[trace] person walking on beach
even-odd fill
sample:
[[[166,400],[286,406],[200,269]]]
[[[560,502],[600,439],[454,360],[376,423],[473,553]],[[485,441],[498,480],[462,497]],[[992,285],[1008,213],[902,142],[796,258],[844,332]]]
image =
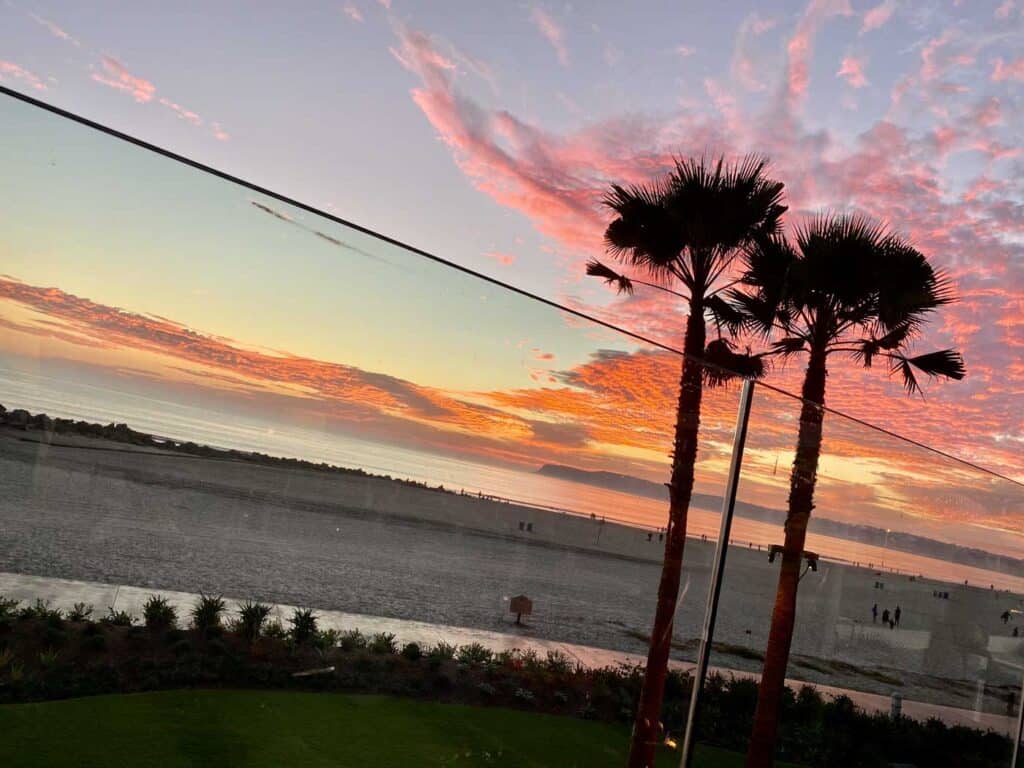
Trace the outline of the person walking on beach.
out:
[[[1001,614],[1001,618],[1005,626],[1008,622],[1011,617],[1010,611],[1006,610]]]
[[[872,607],[871,611],[873,623],[877,623],[878,613],[878,606],[876,602]]]
[[[890,613],[887,608],[882,611],[882,620],[883,624],[889,624]]]
[[[901,609],[899,605],[897,605],[894,612],[894,617],[893,615],[895,626],[899,627],[901,616]]]

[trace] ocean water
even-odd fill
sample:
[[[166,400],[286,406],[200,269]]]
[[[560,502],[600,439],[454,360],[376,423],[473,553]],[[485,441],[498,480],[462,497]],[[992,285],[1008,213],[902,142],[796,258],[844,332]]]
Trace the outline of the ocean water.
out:
[[[214,446],[324,462],[473,493],[479,493],[586,516],[592,515],[656,530],[665,526],[667,507],[665,502],[541,475],[529,470],[490,465],[454,457],[368,441],[334,431],[313,430],[250,415],[231,414],[167,398],[156,398],[80,378],[50,376],[9,366],[0,366],[0,403],[60,417],[107,423],[117,421],[156,435]],[[816,533],[812,524],[806,547],[829,559],[957,583],[966,582],[1024,593],[1024,578]],[[734,517],[731,543],[763,548],[782,542],[782,511],[776,524]],[[720,511],[691,507],[687,529],[691,536],[716,540],[720,529]],[[716,495],[723,492],[718,479],[698,476],[697,491]]]

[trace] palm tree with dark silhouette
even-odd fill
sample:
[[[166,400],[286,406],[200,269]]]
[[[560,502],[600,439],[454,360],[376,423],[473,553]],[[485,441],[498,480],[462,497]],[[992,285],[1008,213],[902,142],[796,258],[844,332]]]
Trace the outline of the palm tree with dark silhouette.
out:
[[[773,764],[781,699],[795,622],[797,593],[807,527],[814,504],[816,476],[821,449],[826,385],[830,360],[837,356],[851,357],[868,368],[877,360],[887,361],[890,375],[899,375],[908,393],[920,392],[919,374],[961,380],[966,373],[960,353],[948,349],[909,356],[908,348],[936,309],[955,300],[949,280],[904,239],[859,216],[821,216],[796,231],[793,243],[779,233],[760,239],[746,253],[742,290],[731,291],[730,300],[745,316],[744,327],[770,341],[775,352],[784,357],[806,355],[807,361],[802,390],[802,408],[794,462],[792,466],[782,561],[753,728],[746,761],[747,768],[764,768]]]
[[[733,372],[758,376],[763,369],[761,358],[736,352],[731,342],[720,334],[722,328],[737,330],[742,317],[720,294],[736,284],[732,272],[741,252],[757,238],[768,238],[778,231],[785,206],[781,204],[783,184],[768,178],[766,160],[750,156],[736,163],[681,158],[666,179],[645,185],[612,186],[603,202],[615,215],[605,234],[607,251],[646,280],[628,276],[595,261],[588,264],[587,273],[602,278],[622,292],[632,293],[637,283],[671,293],[688,305],[669,487],[670,502],[664,556],[648,656],[632,738],[629,761],[630,768],[652,767],[660,736],[660,719],[681,574],[689,504],[692,495],[703,385],[719,383]],[[711,319],[719,330],[719,337],[707,345],[707,323]]]

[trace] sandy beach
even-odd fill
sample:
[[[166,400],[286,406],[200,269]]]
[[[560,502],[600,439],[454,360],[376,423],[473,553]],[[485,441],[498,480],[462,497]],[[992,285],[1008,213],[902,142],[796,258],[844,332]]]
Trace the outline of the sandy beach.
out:
[[[0,434],[0,571],[189,593],[203,591],[342,612],[471,629],[633,654],[644,652],[659,569],[660,543],[647,530],[524,506],[433,490],[380,478],[192,456],[97,439],[4,429]],[[1004,611],[1022,608],[1021,597],[1004,592],[891,574],[824,561],[802,581],[791,678],[887,696],[898,691],[908,699],[1003,715],[1012,692],[1019,697],[1024,643],[1000,617]],[[728,669],[757,671],[765,641],[777,570],[764,553],[740,546],[730,548],[713,663]],[[677,659],[693,659],[703,616],[713,544],[695,539],[688,542],[682,599],[676,621]],[[516,628],[507,610],[507,598],[523,592],[535,600],[528,627]],[[872,621],[871,606],[902,610],[899,628]]]

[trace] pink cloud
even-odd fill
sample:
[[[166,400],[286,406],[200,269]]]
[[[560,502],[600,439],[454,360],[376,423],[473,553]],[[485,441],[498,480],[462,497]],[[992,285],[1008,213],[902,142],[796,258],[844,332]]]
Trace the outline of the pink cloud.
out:
[[[758,60],[761,54],[754,39],[778,24],[774,19],[763,19],[755,12],[746,16],[741,23],[737,33],[730,68],[733,80],[746,90],[755,92],[767,90],[767,84],[764,79],[764,67]]]
[[[22,80],[33,89],[38,90],[47,90],[47,85],[42,79],[30,71],[14,63],[2,60],[0,60],[0,81],[9,78]]]
[[[153,83],[143,78],[131,74],[120,61],[110,56],[104,55],[100,61],[103,72],[93,72],[92,76],[93,80],[109,87],[128,93],[139,103],[149,102],[153,99],[156,89]]]
[[[895,8],[895,4],[894,0],[885,0],[885,1],[869,9],[864,15],[860,31],[862,35],[868,32],[881,27],[887,23],[893,15]]]
[[[869,84],[864,72],[865,59],[848,56],[843,59],[840,67],[835,76],[845,79],[850,86],[857,89],[865,87]]]
[[[430,39],[418,33],[400,34],[405,65],[419,78],[412,97],[452,153],[453,159],[478,190],[527,218],[537,231],[553,239],[575,268],[581,257],[603,254],[601,237],[608,218],[598,203],[609,182],[632,183],[658,177],[670,165],[672,156],[722,151],[731,154],[757,149],[773,159],[777,177],[786,181],[791,223],[825,206],[857,210],[887,222],[906,235],[952,274],[965,300],[949,309],[949,324],[935,330],[934,346],[965,342],[970,380],[928,393],[927,419],[915,423],[896,388],[879,395],[871,413],[864,413],[863,385],[874,378],[843,366],[830,385],[831,404],[873,420],[884,419],[909,436],[931,440],[924,423],[972,423],[971,433],[947,437],[943,447],[999,467],[1018,465],[1004,446],[995,446],[992,436],[1019,422],[1014,403],[1020,386],[1012,370],[1020,351],[1007,342],[1020,328],[996,326],[984,318],[1005,318],[1014,302],[1024,298],[1024,249],[1018,240],[1024,216],[1003,180],[981,178],[958,194],[951,191],[939,165],[944,153],[960,149],[978,151],[991,161],[1010,157],[1019,149],[991,134],[1001,119],[1000,109],[990,100],[961,101],[962,85],[945,80],[942,74],[976,53],[949,33],[921,53],[921,72],[914,73],[906,97],[914,117],[913,129],[883,118],[852,141],[804,125],[796,115],[778,111],[778,104],[765,105],[763,112],[751,110],[712,77],[703,84],[720,113],[710,115],[691,106],[664,117],[623,116],[600,121],[568,133],[550,132],[507,111],[486,108],[460,91],[455,78]],[[679,326],[672,303],[651,292],[639,293],[606,307],[567,297],[564,301],[634,329],[671,344],[678,342]],[[841,5],[810,7],[820,18],[810,26],[811,37],[829,13],[844,15]],[[798,389],[799,369],[776,382]],[[1006,286],[1000,294],[984,290],[992,284]],[[946,112],[934,112],[932,99],[937,100]],[[924,100],[925,110],[910,100]]]
[[[490,251],[483,254],[487,257],[493,259],[503,266],[510,266],[515,262],[516,258],[514,255],[507,253],[495,251]]]
[[[1001,19],[1009,19],[1015,9],[1015,0],[1006,0],[995,10],[995,17]]]
[[[77,46],[80,45],[79,41],[55,23],[47,19],[41,17],[33,13],[29,15],[33,20],[43,27],[52,35],[57,38],[71,43]]]
[[[555,359],[555,354],[548,352],[546,352],[539,348],[533,348],[531,351],[535,359],[539,361],[551,361]]]
[[[156,97],[156,87],[151,81],[130,73],[123,64],[112,56],[103,55],[100,62],[103,72],[92,72],[92,79],[101,84],[128,94],[138,103],[148,103],[153,102],[167,109],[179,118],[196,127],[202,126],[205,122],[199,114],[166,97]],[[218,122],[211,122],[211,133],[216,140],[225,141],[231,138]]]
[[[356,22],[362,23],[364,19],[362,12],[352,3],[347,3],[343,8],[343,12],[351,19]]]
[[[790,110],[797,108],[808,88],[810,77],[809,71],[813,45],[813,41],[821,27],[830,19],[837,16],[851,16],[853,12],[848,0],[812,0],[798,23],[796,29],[787,44],[787,60],[784,102]]]
[[[548,13],[536,5],[531,11],[530,18],[532,22],[554,49],[560,62],[564,66],[569,64],[569,54],[564,39],[564,34],[561,28]]]
[[[675,51],[677,55],[683,58],[689,57],[695,54],[696,50],[694,47],[687,45],[680,45],[676,47]]]
[[[1020,82],[1024,82],[1024,57],[1019,58],[1010,62],[1006,62],[1000,57],[995,60],[993,70],[991,74],[991,81],[998,82],[1010,80]]]
[[[199,115],[162,96],[158,101],[159,104],[169,109],[181,118],[195,126],[200,126],[203,122]]]

